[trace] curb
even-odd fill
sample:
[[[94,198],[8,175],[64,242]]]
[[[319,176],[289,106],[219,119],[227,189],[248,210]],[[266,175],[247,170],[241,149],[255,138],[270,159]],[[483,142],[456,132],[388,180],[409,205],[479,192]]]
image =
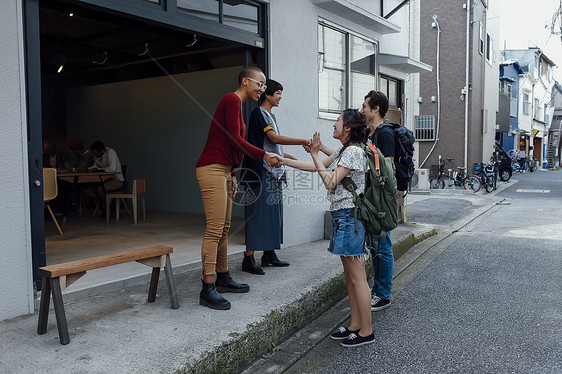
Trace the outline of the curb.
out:
[[[410,249],[415,245],[424,240],[428,238],[437,234],[437,231],[432,227],[428,232],[425,228],[420,228],[417,230],[414,229],[417,225],[409,223],[404,223],[403,226],[411,227],[414,230],[404,237],[401,238],[394,243],[393,244],[393,248],[395,261],[403,255]]]
[[[236,373],[250,364],[258,357],[268,352],[276,349],[277,345],[291,335],[295,333],[309,322],[328,310],[347,295],[347,290],[344,275],[342,274],[331,279],[320,286],[284,308],[270,312],[260,324],[249,325],[247,331],[237,336],[233,336],[233,340],[217,347],[212,351],[205,354],[198,360],[175,372],[177,373]]]
[[[243,333],[232,337],[233,339],[202,355],[200,359],[188,364],[175,373],[237,373],[247,367],[259,357],[271,351],[279,350],[279,344],[327,311],[347,296],[347,289],[344,274],[332,278],[284,308],[270,312],[263,321],[254,325],[249,325],[247,330]],[[419,228],[402,237],[393,244],[395,255],[395,260],[403,255],[416,244],[431,236],[436,235],[437,231],[433,228]],[[369,260],[366,267],[368,275],[372,275],[372,264]],[[410,228],[417,226],[412,224],[403,224]]]

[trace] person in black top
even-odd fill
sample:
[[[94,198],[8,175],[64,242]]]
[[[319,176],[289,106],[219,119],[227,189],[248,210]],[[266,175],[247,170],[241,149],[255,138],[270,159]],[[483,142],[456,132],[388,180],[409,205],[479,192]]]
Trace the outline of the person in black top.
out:
[[[389,158],[394,161],[396,145],[396,141],[393,129],[387,126],[383,126],[384,122],[384,118],[388,110],[388,99],[385,94],[379,91],[372,90],[366,95],[362,106],[361,111],[366,117],[370,129],[369,138],[374,145],[379,149],[384,156]],[[378,250],[371,253],[374,269],[374,283],[371,292],[372,296],[371,305],[371,311],[379,311],[391,305],[390,299],[392,283],[394,258],[390,236],[390,231],[385,238],[378,243]],[[373,238],[374,243],[377,238]]]
[[[282,185],[286,180],[284,167],[272,168],[265,162],[245,157],[242,164],[241,182],[245,187],[245,193],[243,201],[245,208],[245,221],[246,249],[242,267],[242,271],[261,275],[265,273],[256,263],[254,257],[254,251],[263,251],[261,266],[289,266],[288,262],[280,260],[274,251],[280,249],[283,238],[283,216]],[[289,137],[281,135],[275,114],[271,113],[272,108],[278,106],[282,98],[283,86],[274,80],[267,79],[265,92],[260,96],[261,105],[252,111],[247,130],[247,142],[266,151],[292,158],[294,157],[284,153],[282,145],[310,145],[310,140]]]

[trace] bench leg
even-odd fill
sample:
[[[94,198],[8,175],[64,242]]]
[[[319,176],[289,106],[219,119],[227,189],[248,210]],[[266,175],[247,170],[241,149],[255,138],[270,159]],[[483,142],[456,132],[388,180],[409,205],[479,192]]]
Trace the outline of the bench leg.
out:
[[[159,277],[160,271],[160,267],[153,267],[151,281],[149,290],[148,301],[150,303],[154,302],[156,298],[157,288]]]
[[[63,346],[70,342],[67,323],[65,313],[62,296],[60,284],[60,277],[51,278],[51,284],[53,300],[59,335],[60,342]]]
[[[169,254],[166,254],[166,261],[165,272],[168,290],[172,309],[178,309],[179,305],[176,291],[171,263]]]
[[[41,292],[41,296],[38,322],[37,333],[40,335],[45,334],[47,330],[48,314],[49,310],[51,289],[50,278],[43,276],[42,279],[42,283],[43,287]]]

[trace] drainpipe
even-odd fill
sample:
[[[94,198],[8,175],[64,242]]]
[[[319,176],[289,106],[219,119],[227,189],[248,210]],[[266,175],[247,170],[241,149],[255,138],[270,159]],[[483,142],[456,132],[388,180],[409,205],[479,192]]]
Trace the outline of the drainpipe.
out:
[[[433,22],[437,30],[436,53],[436,76],[437,98],[437,119],[435,135],[435,140],[432,146],[427,155],[423,161],[420,165],[420,169],[424,165],[434,150],[439,139],[440,117],[441,113],[440,96],[440,34],[441,32],[439,24],[437,20],[437,15],[433,15]]]
[[[468,169],[468,128],[469,120],[468,122],[469,106],[469,70],[470,34],[470,17],[471,1],[467,0],[466,7],[466,55],[465,78],[465,85],[464,90],[465,102],[464,135],[464,167]]]

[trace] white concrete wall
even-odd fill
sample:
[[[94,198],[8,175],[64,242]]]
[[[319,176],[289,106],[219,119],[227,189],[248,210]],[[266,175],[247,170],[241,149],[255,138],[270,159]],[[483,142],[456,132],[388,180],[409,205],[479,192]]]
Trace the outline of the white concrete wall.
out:
[[[6,319],[33,312],[33,291],[32,284],[29,203],[29,192],[27,178],[27,154],[24,81],[23,31],[22,20],[22,0],[5,0],[2,5],[0,16],[0,77],[3,92],[0,96],[0,126],[2,133],[0,140],[0,158],[4,177],[0,179],[0,258],[2,258],[3,269],[0,273],[0,320]]]
[[[386,46],[388,52],[408,55],[408,48],[415,50],[415,46],[409,46],[409,6],[405,7],[389,20],[402,28],[401,36],[392,35],[392,40],[373,31],[348,20],[337,14],[333,14],[314,5],[312,0],[270,0],[270,77],[280,82],[284,87],[282,103],[274,111],[280,125],[280,131],[287,136],[310,138],[315,131],[320,132],[325,143],[334,148],[340,143],[332,139],[333,121],[319,118],[318,113],[318,23],[319,17],[343,28],[379,42],[379,46]],[[315,173],[308,181],[302,180],[303,174],[289,172],[289,186],[285,190],[284,221],[284,246],[290,246],[323,238],[324,215],[330,205],[325,201],[326,191]],[[407,95],[416,97],[407,99],[407,103],[414,102],[417,95],[417,88],[410,88],[409,84],[417,84],[418,80],[413,80],[406,74],[386,69],[384,73],[407,81]],[[300,159],[310,160],[310,156],[300,147],[288,146],[284,150]],[[361,8],[370,2],[352,1]],[[300,181],[304,184],[308,183],[309,188],[299,189]],[[417,56],[419,56],[419,38],[418,36]],[[351,103],[355,107],[359,107],[361,103]],[[415,109],[411,107],[410,118]]]

